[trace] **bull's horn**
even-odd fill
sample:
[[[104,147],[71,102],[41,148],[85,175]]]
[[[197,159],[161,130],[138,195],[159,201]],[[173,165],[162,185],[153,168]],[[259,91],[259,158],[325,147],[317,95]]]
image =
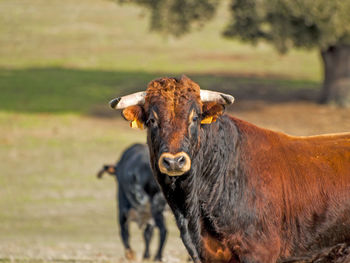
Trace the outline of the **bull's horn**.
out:
[[[116,109],[123,109],[130,106],[137,105],[142,105],[145,103],[145,99],[146,93],[144,90],[143,92],[139,92],[128,95],[121,97],[116,98],[110,101],[109,104],[111,108]]]
[[[218,92],[216,92],[208,90],[200,90],[200,95],[202,102],[216,102],[224,105],[225,104],[232,104],[234,101],[234,97],[230,95]]]

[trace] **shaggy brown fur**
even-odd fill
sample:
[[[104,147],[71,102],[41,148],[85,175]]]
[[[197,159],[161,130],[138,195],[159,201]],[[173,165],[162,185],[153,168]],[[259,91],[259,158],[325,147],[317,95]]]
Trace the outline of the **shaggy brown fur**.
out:
[[[272,263],[285,260],[289,257],[300,257],[314,255],[321,255],[325,252],[341,251],[333,254],[341,257],[350,245],[350,133],[345,134],[304,137],[295,137],[261,128],[239,119],[223,114],[223,104],[201,103],[199,85],[184,77],[179,80],[172,78],[163,78],[151,82],[148,87],[145,102],[136,112],[142,112],[142,116],[137,115],[147,126],[147,137],[153,172],[175,216],[184,244],[195,262],[213,262]],[[180,176],[170,176],[160,171],[158,161],[162,154],[167,153],[174,155],[181,152],[187,153],[191,161],[191,169]],[[210,124],[201,124],[201,120],[209,116],[217,120]],[[342,243],[346,246],[343,250],[330,249]]]

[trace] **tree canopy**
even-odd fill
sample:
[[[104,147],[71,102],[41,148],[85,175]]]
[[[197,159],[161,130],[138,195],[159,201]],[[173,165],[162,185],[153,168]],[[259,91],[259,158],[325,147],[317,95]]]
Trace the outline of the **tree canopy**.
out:
[[[340,44],[350,44],[350,0],[240,0],[231,0],[230,10],[232,15],[225,29],[220,29],[226,37],[235,37],[255,44],[260,38],[271,42],[280,52],[284,52],[293,46],[310,48],[317,47],[324,49],[330,46]],[[150,28],[161,33],[178,36],[191,32],[192,29],[200,27],[213,18],[219,5],[226,1],[214,0],[118,0],[122,3],[127,2],[135,3],[146,8],[150,11]]]
[[[151,30],[158,31],[167,34],[178,36],[188,33],[194,28],[203,26],[207,22],[214,17],[219,4],[230,2],[230,18],[225,28],[220,29],[226,37],[240,39],[254,44],[261,40],[269,41],[281,53],[287,52],[291,47],[304,48],[315,48],[319,49],[324,65],[324,78],[323,87],[320,98],[321,103],[330,103],[334,102],[339,105],[350,106],[350,0],[229,0],[225,1],[213,0],[118,0],[122,2],[132,2],[145,7],[151,12],[150,21]]]
[[[331,0],[333,1],[324,0],[233,0],[231,7],[231,20],[224,33],[228,37],[237,37],[247,41],[254,42],[260,39],[264,39],[272,43],[279,51],[284,52],[293,46],[310,48],[317,47],[324,49],[334,45],[343,44],[350,44],[350,0]]]
[[[214,15],[220,0],[119,0],[120,3],[135,3],[145,8],[150,11],[150,29],[161,33],[178,36],[188,33],[195,27],[200,27],[204,25],[206,21],[210,20]]]

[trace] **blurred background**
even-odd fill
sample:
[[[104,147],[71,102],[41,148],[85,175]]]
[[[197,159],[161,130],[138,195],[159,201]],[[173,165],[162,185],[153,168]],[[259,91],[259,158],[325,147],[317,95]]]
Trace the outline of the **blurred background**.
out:
[[[104,163],[114,163],[125,148],[134,142],[145,142],[145,131],[134,130],[120,117],[120,113],[109,109],[108,101],[114,97],[145,89],[149,81],[162,76],[177,77],[184,73],[205,89],[218,90],[234,95],[237,101],[227,109],[229,113],[261,126],[295,135],[310,135],[324,133],[345,132],[350,130],[350,111],[347,107],[350,102],[350,22],[350,1],[277,1],[240,0],[228,1],[209,0],[203,1],[148,0],[120,1],[96,0],[1,0],[0,5],[0,261],[52,262],[65,261],[102,261],[125,262],[116,219],[116,183],[112,177],[105,176],[103,180],[96,180],[96,173]],[[187,257],[172,216],[169,212],[167,218],[169,234],[164,253],[164,262],[185,262]],[[142,233],[132,224],[131,243],[141,260],[143,248]],[[157,232],[153,241],[153,255],[157,242]]]

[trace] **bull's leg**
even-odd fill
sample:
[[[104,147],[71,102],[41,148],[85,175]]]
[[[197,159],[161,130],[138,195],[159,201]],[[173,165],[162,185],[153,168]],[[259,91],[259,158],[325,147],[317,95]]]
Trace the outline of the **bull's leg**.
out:
[[[182,213],[176,210],[173,210],[175,215],[177,225],[180,231],[180,235],[183,242],[188,252],[195,263],[201,263],[201,260],[196,246],[193,241],[188,229],[188,220],[184,217]]]
[[[149,259],[150,257],[149,249],[151,238],[152,240],[153,232],[154,228],[153,225],[149,224],[148,223],[144,231],[145,248],[145,249],[143,257],[145,259]]]
[[[159,230],[159,236],[160,234],[159,243],[159,247],[156,255],[154,259],[156,261],[162,261],[162,253],[166,238],[167,234],[167,231],[163,214],[161,212],[154,215],[154,217],[155,223]]]
[[[238,254],[241,263],[274,263],[277,261],[280,251],[280,242],[278,238],[271,235],[270,237],[266,236],[264,238],[260,238],[255,235],[253,237],[247,238],[245,242],[241,243],[242,252]]]

